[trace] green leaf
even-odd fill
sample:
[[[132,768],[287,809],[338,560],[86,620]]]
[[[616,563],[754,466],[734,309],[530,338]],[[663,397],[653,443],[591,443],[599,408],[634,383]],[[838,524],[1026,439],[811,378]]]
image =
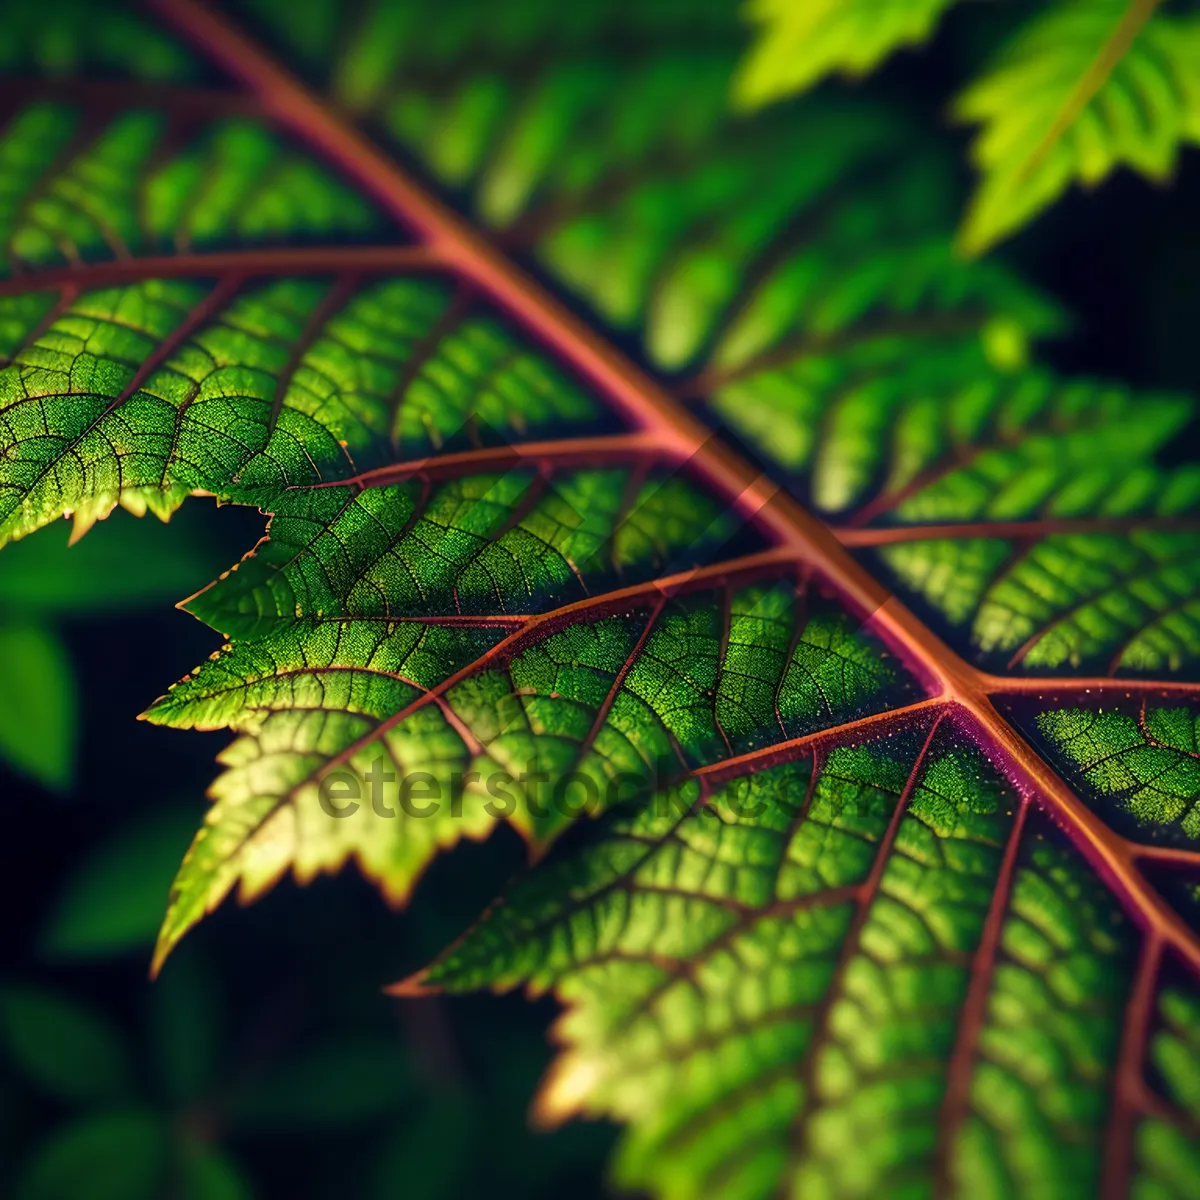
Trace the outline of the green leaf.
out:
[[[954,0],[814,0],[800,5],[784,0],[749,0],[744,11],[758,28],[756,43],[747,55],[735,82],[735,100],[741,105],[753,108],[808,89],[826,75],[837,71],[854,79],[870,72],[896,48],[929,40],[942,13]]]
[[[607,1112],[629,1125],[617,1177],[663,1197],[1096,1191],[1146,1170],[1139,1129],[1192,1127],[1144,1051],[1160,1030],[1150,1018],[1179,966],[1200,969],[1200,944],[1145,876],[1156,848],[1132,844],[1096,815],[1105,802],[1084,776],[1058,773],[999,711],[1015,694],[1045,710],[1185,693],[1197,666],[1197,470],[1188,460],[1189,400],[1054,377],[1029,362],[1063,315],[1001,265],[955,258],[953,168],[894,110],[821,93],[753,115],[728,108],[743,35],[734,5],[531,0],[290,5],[250,0],[254,37],[212,6],[169,0],[171,26],[195,54],[175,85],[146,90],[80,52],[80,77],[39,83],[38,48],[3,128],[7,277],[0,294],[0,537],[14,540],[67,513],[80,533],[117,505],[166,517],[196,490],[270,515],[267,539],[186,607],[226,640],[146,714],[166,726],[232,730],[210,811],[175,881],[154,964],[232,889],[252,899],[289,872],[301,883],[354,862],[399,904],[437,852],[511,823],[539,862],[421,983],[553,988],[568,1002],[563,1058],[539,1111]],[[319,1096],[312,1065],[265,1086],[259,1110],[300,1124],[353,1124],[401,1099],[385,1052],[370,1046],[342,1056],[341,1088]],[[1158,1135],[1154,1180],[1187,1179],[1186,1162]],[[182,1096],[204,1075],[182,1060],[166,1073]],[[76,12],[62,40],[82,47],[88,22]]]
[[[86,525],[119,503],[167,517],[191,489],[202,488],[230,498],[252,499],[277,488],[337,479],[394,458],[427,454],[463,429],[489,425],[501,432],[537,433],[540,427],[572,417],[587,423],[596,407],[530,354],[493,319],[468,315],[453,320],[450,290],[437,282],[399,279],[342,296],[331,283],[298,279],[270,283],[237,297],[191,336],[182,335],[181,323],[204,298],[205,289],[185,281],[151,282],[84,294],[0,374],[0,453],[8,460],[0,492],[0,534],[18,537],[67,512]],[[165,362],[127,397],[138,363],[165,354]],[[440,338],[431,355],[418,348],[436,330]]]
[[[129,1093],[131,1074],[128,1052],[116,1030],[105,1019],[63,995],[28,985],[11,985],[0,990],[0,1038],[9,1061],[40,1090],[61,1100],[84,1102],[118,1099]]]
[[[625,468],[540,472],[517,463],[513,469],[463,476],[429,486],[419,478],[398,485],[332,487],[285,493],[275,502],[268,538],[234,570],[185,603],[189,612],[226,634],[260,643],[263,633],[302,632],[306,622],[335,618],[398,619],[454,612],[463,616],[513,616],[585,599],[597,583],[618,581],[635,584],[717,548],[736,528],[735,522],[686,480],[659,470],[651,475]],[[194,699],[200,688],[184,689]]]
[[[979,1053],[968,1084],[971,1111],[950,1154],[952,1176],[963,1193],[975,1188],[1001,1190],[1014,1184],[1023,1192],[1045,1188],[1048,1194],[1096,1193],[1103,1180],[1099,1152],[1111,1134],[1108,1088],[1116,1075],[1124,1012],[1132,969],[1132,931],[1115,901],[1079,859],[1047,837],[1028,839],[1018,864],[979,1041]]]
[[[0,759],[55,792],[69,790],[74,776],[77,732],[76,689],[74,674],[65,645],[53,630],[32,622],[0,622]]]
[[[292,555],[254,598],[259,615],[272,610],[272,582],[302,616],[281,632],[232,646],[179,684],[146,714],[154,721],[183,727],[229,725],[246,733],[221,756],[229,769],[214,787],[215,804],[177,879],[155,962],[236,884],[244,900],[259,895],[290,867],[301,881],[339,867],[351,854],[391,898],[403,900],[433,854],[465,836],[482,837],[505,818],[536,845],[544,845],[575,817],[642,793],[663,778],[883,709],[912,695],[911,686],[876,641],[790,583],[742,588],[723,597],[695,579],[688,593],[667,603],[653,584],[628,615],[605,617],[584,599],[578,623],[534,637],[494,628],[495,615],[448,626],[422,619],[418,595],[390,597],[416,582],[438,611],[439,590],[470,612],[475,578],[486,584],[481,611],[507,606],[508,597],[489,595],[501,574],[536,549],[536,562],[572,589],[588,581],[587,558],[573,555],[576,572],[526,529],[539,527],[538,509],[494,544],[466,538],[464,571],[443,581],[410,574],[405,551],[409,541],[428,550],[430,536],[384,496],[380,508],[409,532],[398,540],[379,528],[380,560],[367,555],[356,572],[315,575],[338,605],[318,619],[304,616],[303,593],[277,575],[308,582],[304,554]],[[563,532],[589,518],[552,496]],[[474,518],[484,502],[463,509],[457,495],[450,509]],[[489,487],[528,484],[509,475]],[[451,556],[438,553],[431,561],[439,573]],[[527,612],[550,607],[535,593]],[[618,478],[610,482],[614,498],[626,489]],[[654,559],[629,562],[646,573]],[[650,543],[616,538],[640,551]]]
[[[1118,385],[1060,379],[1040,369],[1001,375],[971,364],[943,362],[888,375],[826,359],[725,386],[714,394],[713,405],[734,427],[790,473],[792,490],[838,526],[843,542],[864,552],[905,597],[945,619],[977,662],[991,669],[1084,667],[1097,671],[1173,672],[1192,667],[1200,654],[1200,567],[1200,472],[1193,463],[1170,468],[1158,464],[1194,418],[1195,406],[1188,396],[1136,393]]]
[[[1160,1026],[1152,1038],[1149,1055],[1157,1070],[1168,1105],[1140,1123],[1137,1131],[1136,1152],[1139,1172],[1134,1185],[1142,1195],[1189,1195],[1200,1172],[1200,1155],[1195,1134],[1196,1123],[1200,1120],[1200,1094],[1195,1086],[1200,1074],[1200,998],[1192,991],[1176,988],[1161,992],[1159,1000]]]
[[[1180,844],[1200,844],[1200,751],[1197,734],[1200,712],[1194,707],[1141,706],[1140,710],[1128,704],[1113,709],[1077,708],[1046,711],[1036,715],[1037,728],[1102,805],[1107,819],[1136,833],[1140,839]]]
[[[1159,0],[1058,0],[1020,29],[981,78],[971,83],[954,104],[957,119],[983,126],[972,147],[972,158],[983,177],[960,231],[960,244],[968,254],[977,254],[1015,231],[1075,183],[1094,188],[1118,166],[1129,166],[1159,183],[1171,177],[1181,145],[1200,139],[1200,23],[1192,16],[1153,15]]]
[[[153,1200],[158,1194],[166,1164],[167,1132],[157,1117],[138,1111],[120,1111],[85,1117],[62,1127],[36,1150],[19,1178],[15,1193],[16,1200]]]
[[[1031,835],[1018,844],[1013,798],[981,755],[942,732],[931,739],[909,734],[746,776],[709,795],[691,788],[635,815],[610,820],[587,848],[535,873],[422,977],[423,987],[553,989],[569,1006],[558,1030],[567,1047],[548,1078],[537,1111],[554,1121],[577,1109],[614,1117],[631,1126],[616,1157],[619,1182],[660,1195],[877,1194],[898,1171],[945,1171],[961,1182],[1019,1178],[1085,1191],[1105,1125],[1106,1078],[1114,1065],[1131,932],[1111,898],[1070,853]],[[982,984],[988,991],[978,1043],[961,1041],[969,992]],[[947,1115],[940,1105],[952,1072],[968,1082],[969,1107]],[[1014,846],[1019,854],[1011,898],[996,889]],[[998,947],[983,946],[986,927],[1002,916]]]
[[[40,938],[43,953],[55,959],[105,957],[151,946],[161,921],[163,903],[181,854],[194,831],[195,814],[184,806],[174,806],[164,811],[147,814],[96,848],[72,873]]]

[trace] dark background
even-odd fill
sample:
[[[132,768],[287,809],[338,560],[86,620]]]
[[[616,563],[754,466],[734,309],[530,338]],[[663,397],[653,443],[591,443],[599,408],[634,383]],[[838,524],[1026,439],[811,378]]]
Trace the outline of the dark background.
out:
[[[467,843],[437,860],[407,912],[392,913],[353,870],[301,890],[287,881],[251,909],[228,903],[187,938],[154,986],[146,981],[150,942],[170,878],[205,810],[204,792],[227,734],[179,733],[134,719],[169,684],[217,648],[218,636],[181,612],[160,605],[132,616],[76,616],[62,622],[79,682],[82,726],[77,783],[68,795],[54,795],[0,768],[0,986],[49,989],[112,1025],[114,1041],[127,1045],[132,1074],[123,1091],[84,1100],[34,1085],[0,1055],[0,1195],[37,1150],[98,1106],[155,1112],[190,1146],[219,1148],[226,1176],[178,1194],[201,1197],[404,1197],[597,1195],[616,1131],[601,1123],[573,1124],[547,1135],[527,1128],[528,1101],[552,1053],[545,1036],[557,1006],[513,996],[400,1001],[384,996],[381,987],[418,967],[465,926],[523,860],[517,838],[502,827],[486,845]],[[1173,186],[1164,190],[1122,171],[1093,194],[1074,191],[998,252],[1076,314],[1073,332],[1043,349],[1042,359],[1069,373],[1113,377],[1141,387],[1195,390],[1200,384],[1196,344],[1200,259],[1200,152],[1187,151]],[[994,42],[997,15],[971,3],[953,10],[933,45],[921,54],[902,54],[864,86],[922,113],[965,163],[965,137],[943,124],[944,104]],[[194,500],[175,521],[195,557],[196,588],[254,544],[265,522],[258,514]],[[74,946],[62,931],[66,906],[116,854],[124,946]],[[125,1196],[93,1178],[85,1196]],[[62,527],[38,535],[63,540]]]

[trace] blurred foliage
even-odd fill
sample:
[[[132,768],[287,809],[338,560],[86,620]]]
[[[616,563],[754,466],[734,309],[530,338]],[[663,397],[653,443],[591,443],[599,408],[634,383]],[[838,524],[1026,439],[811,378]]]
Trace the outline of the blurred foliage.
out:
[[[77,687],[70,656],[60,632],[61,624],[105,612],[137,612],[172,602],[204,585],[224,564],[212,544],[205,545],[205,523],[190,512],[177,518],[173,530],[151,521],[139,521],[122,509],[75,546],[62,534],[26,539],[8,548],[0,578],[0,758],[55,791],[69,790],[76,770],[78,707]]]
[[[224,565],[212,544],[205,545],[205,525],[190,512],[180,516],[171,530],[158,523],[140,521],[121,509],[75,546],[63,534],[23,540],[9,547],[0,580],[0,759],[56,791],[67,791],[73,783],[77,750],[77,697],[74,670],[60,631],[62,622],[107,612],[141,611],[176,600],[203,585]]]
[[[0,626],[0,757],[51,787],[60,790],[69,785],[74,772],[77,715],[74,682],[65,648],[54,630],[32,620],[11,620]]]
[[[981,126],[970,155],[982,178],[962,224],[959,242],[964,252],[977,255],[1020,228],[1075,183],[1094,188],[1119,166],[1128,166],[1160,184],[1172,177],[1181,145],[1200,142],[1200,16],[1181,3],[1174,14],[1158,0],[1055,0],[1026,17],[1017,9],[1009,35],[993,58],[952,103],[955,119]],[[805,89],[834,71],[856,78],[871,70],[893,49],[930,39],[943,12],[954,0],[896,0],[873,2],[790,3],[786,0],[750,0],[744,11],[760,30],[737,83],[736,98],[750,108]],[[984,6],[967,4],[965,20],[976,20]]]
[[[743,11],[758,30],[757,42],[748,53],[733,86],[735,102],[750,109],[809,88],[835,71],[854,79],[869,73],[894,50],[929,40],[944,10],[956,0],[811,0],[802,4],[791,0],[748,0]]]

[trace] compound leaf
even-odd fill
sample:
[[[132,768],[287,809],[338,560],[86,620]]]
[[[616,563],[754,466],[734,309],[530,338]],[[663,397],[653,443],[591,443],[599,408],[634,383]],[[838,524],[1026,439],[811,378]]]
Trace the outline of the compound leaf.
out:
[[[608,1113],[629,1125],[616,1175],[664,1197],[1094,1190],[1097,1184],[1190,1188],[1195,985],[1200,943],[1145,875],[1146,864],[1190,867],[1191,735],[1184,729],[1200,642],[1195,563],[1200,475],[1179,451],[1194,413],[1188,399],[1058,378],[1030,364],[1038,339],[1063,327],[1060,310],[999,264],[955,258],[953,172],[892,111],[818,94],[753,115],[729,110],[743,29],[730,5],[405,0],[404,4],[246,3],[248,27],[196,0],[162,0],[166,22],[122,14],[120,46],[97,30],[90,7],[47,1],[57,38],[33,35],[17,50],[1,133],[0,541],[73,514],[78,535],[117,505],[166,517],[193,491],[260,509],[270,521],[258,548],[184,606],[226,641],[146,713],[163,726],[232,730],[210,812],[175,880],[154,963],[232,890],[253,899],[290,871],[301,883],[353,861],[399,904],[437,852],[510,824],[539,862],[411,988],[530,987],[565,999],[564,1049],[537,1111]],[[934,4],[896,12],[844,59],[813,41],[827,68],[858,65],[933,24]],[[1170,833],[1171,847],[1121,833],[1122,806]],[[208,1190],[237,1190],[220,1168]],[[759,453],[763,476],[730,443]]]

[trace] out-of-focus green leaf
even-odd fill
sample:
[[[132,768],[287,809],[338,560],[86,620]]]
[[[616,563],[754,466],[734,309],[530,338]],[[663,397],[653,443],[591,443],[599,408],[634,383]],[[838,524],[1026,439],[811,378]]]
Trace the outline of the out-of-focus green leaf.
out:
[[[98,6],[90,0],[18,0],[4,4],[5,36],[0,42],[0,69],[6,74],[18,75],[31,69],[55,78],[98,68],[111,76],[149,81],[195,81],[199,71],[195,58],[174,35],[139,20],[134,14],[117,5]]]
[[[216,1084],[222,1066],[223,1000],[217,981],[202,957],[192,954],[182,956],[163,972],[147,998],[150,1063],[160,1093],[173,1104],[181,1106],[196,1101]],[[226,1063],[225,1072],[237,1070],[237,1063]]]
[[[440,1093],[431,1096],[425,1096],[384,1145],[369,1175],[365,1200],[455,1200],[465,1194],[464,1187],[480,1147],[486,1146],[486,1129],[482,1130],[479,1111],[460,1095]]]
[[[281,1061],[241,1088],[230,1105],[229,1118],[241,1132],[294,1131],[318,1131],[351,1128],[393,1110],[400,1119],[399,1102],[413,1095],[413,1085],[397,1033],[395,1040],[376,1037],[334,1037]]]
[[[75,679],[66,648],[57,634],[49,628],[31,621],[0,621],[0,759],[49,788],[60,791],[68,789],[74,777],[77,728],[77,704]]]
[[[1081,791],[1105,816],[1110,823],[1124,827],[1135,839],[1195,847],[1200,844],[1200,707],[1140,706],[1129,700],[1110,707],[1054,709],[1038,713],[1035,726],[1062,760],[1067,772],[1085,785]]]
[[[1153,15],[1159,0],[1062,0],[1045,6],[1001,50],[991,68],[963,92],[953,107],[956,118],[983,126],[972,147],[972,157],[983,177],[960,231],[960,246],[975,255],[1014,232],[1076,182],[1093,188],[1119,166],[1129,166],[1159,183],[1171,176],[1181,145],[1200,141],[1200,19],[1184,10],[1177,16]]]
[[[998,315],[1028,338],[1046,332],[1046,305],[998,264],[981,273],[951,253],[954,191],[948,172],[930,168],[925,148],[898,112],[843,98],[820,104],[817,98],[753,115],[731,113],[729,97],[743,35],[734,3],[583,3],[573,6],[509,0],[498,23],[494,5],[440,5],[434,0],[409,0],[399,5],[372,6],[348,37],[325,45],[331,95],[384,130],[441,182],[464,193],[473,211],[515,250],[524,251],[591,308],[602,323],[635,340],[651,363],[669,372],[743,371],[803,356],[832,333],[842,344],[902,331],[911,354],[923,357],[936,344],[972,341]],[[904,28],[911,12],[930,12],[932,0],[846,0],[817,6],[835,22],[846,12],[883,11],[859,46],[887,27]],[[290,5],[260,1],[255,5],[276,27],[290,25]],[[442,32],[434,67],[425,33],[436,26]],[[807,0],[788,9],[803,21],[814,5]],[[497,41],[482,32],[501,23],[506,35]]]
[[[118,1099],[128,1094],[132,1079],[130,1055],[119,1032],[108,1020],[71,998],[39,987],[13,984],[0,990],[0,1045],[6,1058],[38,1089],[61,1100],[86,1102]]]
[[[163,904],[181,856],[194,832],[195,818],[186,806],[173,805],[144,815],[95,850],[73,871],[40,940],[43,953],[53,958],[94,957],[118,954],[152,945],[161,920]]]
[[[180,1155],[178,1170],[180,1175],[178,1190],[179,1200],[252,1200],[253,1192],[251,1185],[236,1162],[219,1148],[208,1145],[184,1146]]]
[[[969,84],[955,104],[955,116],[983,127],[971,151],[983,178],[961,230],[960,243],[969,254],[977,254],[1018,229],[1074,182],[1094,187],[1118,166],[1127,165],[1158,182],[1172,173],[1181,144],[1200,141],[1200,26],[1186,9],[1175,15],[1154,15],[1160,0],[1060,0],[1046,5],[1012,37],[983,75]],[[951,0],[749,0],[745,13],[761,29],[737,76],[734,97],[749,108],[804,90],[834,70],[853,77],[867,73],[896,47],[926,40]]]
[[[87,1116],[65,1126],[38,1147],[22,1172],[15,1191],[15,1200],[160,1200],[167,1160],[167,1130],[157,1117],[143,1111],[123,1111]]]
[[[15,610],[65,616],[129,610],[176,601],[206,582],[225,565],[206,536],[207,526],[188,511],[176,516],[170,529],[156,521],[142,521],[120,510],[74,545],[68,545],[66,529],[21,541],[7,549],[5,568],[0,574],[0,611]]]
[[[746,57],[734,82],[735,100],[745,107],[755,107],[807,89],[827,75],[838,71],[853,78],[867,74],[897,47],[927,41],[944,10],[956,0],[748,0],[743,11],[758,28],[756,42]]]

